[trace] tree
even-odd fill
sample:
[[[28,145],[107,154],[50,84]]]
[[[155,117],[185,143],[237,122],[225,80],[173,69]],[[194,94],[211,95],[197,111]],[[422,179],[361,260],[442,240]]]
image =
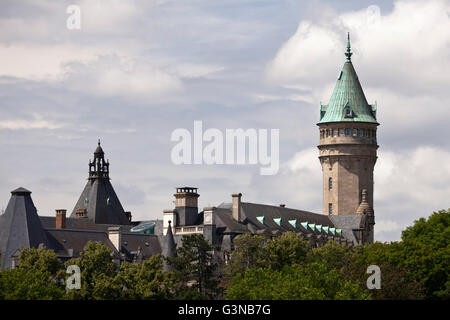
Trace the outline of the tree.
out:
[[[292,232],[287,232],[278,237],[274,238],[268,241],[265,250],[267,251],[268,265],[274,269],[279,270],[286,266],[290,266],[301,265],[306,261],[306,257],[309,251],[309,242],[299,237],[296,233]]]
[[[175,267],[175,272],[176,278],[179,283],[177,290],[178,298],[209,298],[214,297],[218,294],[217,289],[218,281],[216,277],[216,272],[218,265],[213,260],[213,256],[212,252],[214,248],[208,241],[204,239],[202,235],[196,234],[183,236],[182,241],[182,246],[177,249],[177,257],[173,258],[168,258],[168,262]],[[196,293],[188,288],[195,288]]]
[[[231,255],[230,263],[231,269],[231,274],[243,272],[250,268],[254,268],[263,267],[267,266],[268,257],[265,248],[266,239],[264,237],[248,233],[243,235],[238,236],[234,241],[234,250]]]
[[[249,269],[244,273],[239,273],[234,276],[230,287],[227,291],[227,299],[266,300],[308,300],[312,299],[316,300],[331,299],[368,299],[370,295],[362,290],[357,283],[342,280],[338,271],[334,270],[329,271],[326,265],[319,263],[312,263],[300,266],[285,266],[280,270],[274,270],[271,268],[255,268]]]
[[[422,218],[414,222],[414,225],[407,228],[402,233],[403,254],[400,265],[406,268],[414,278],[418,280],[423,279],[427,298],[434,299],[450,299],[450,280],[449,276],[450,270],[450,209],[434,212],[428,219]]]
[[[54,251],[43,248],[24,248],[20,251],[18,267],[10,270],[7,269],[0,272],[0,299],[45,300],[62,299],[64,296],[64,288],[63,281],[64,271],[62,268],[62,264],[54,252]]]
[[[112,260],[112,250],[102,243],[90,241],[89,240],[79,258],[73,259],[66,262],[66,266],[73,265],[79,266],[81,273],[81,289],[76,289],[68,290],[67,294],[70,299],[115,299],[119,298],[119,292],[117,284],[114,280],[116,274],[117,266]]]
[[[175,285],[173,276],[169,273],[164,273],[162,269],[163,264],[161,255],[154,255],[149,259],[140,264],[135,264],[127,262],[122,263],[119,271],[114,281],[120,289],[120,299],[168,299],[172,297]]]

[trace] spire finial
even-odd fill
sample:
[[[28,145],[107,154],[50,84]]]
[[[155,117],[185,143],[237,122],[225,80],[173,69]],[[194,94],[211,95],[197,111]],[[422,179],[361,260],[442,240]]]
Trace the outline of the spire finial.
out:
[[[346,60],[350,62],[351,60],[351,56],[353,53],[351,51],[350,38],[349,31],[348,33],[348,39],[347,46],[347,50],[345,54],[347,58]]]
[[[101,143],[100,140],[101,139],[98,139],[98,145],[99,147]]]

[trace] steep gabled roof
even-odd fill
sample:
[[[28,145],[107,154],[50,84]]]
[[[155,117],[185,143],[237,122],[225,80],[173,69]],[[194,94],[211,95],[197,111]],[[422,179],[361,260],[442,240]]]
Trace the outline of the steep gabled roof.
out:
[[[23,188],[19,188],[11,192],[12,195],[9,201],[8,205],[4,214],[0,216],[0,258],[1,262],[0,269],[11,268],[11,257],[16,251],[22,247],[28,248],[32,247],[37,248],[42,244],[48,248],[52,248],[52,245],[48,238],[46,233],[43,229],[35,207],[31,198],[31,192]]]

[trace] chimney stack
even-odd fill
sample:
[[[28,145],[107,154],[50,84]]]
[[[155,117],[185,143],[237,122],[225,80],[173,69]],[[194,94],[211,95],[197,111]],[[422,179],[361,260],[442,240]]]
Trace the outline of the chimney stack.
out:
[[[122,241],[121,236],[122,236],[121,227],[108,227],[107,231],[108,233],[108,237],[111,242],[119,253],[121,252],[121,245]]]
[[[216,233],[216,207],[206,207],[204,208],[203,209],[204,215],[204,219],[203,234],[204,238],[214,245],[216,241],[215,237]]]
[[[132,215],[130,211],[125,211],[125,214],[129,221],[131,222],[132,218]]]
[[[175,208],[178,215],[178,225],[184,226],[193,225],[197,219],[198,215],[198,199],[199,195],[197,192],[198,188],[188,187],[180,187],[176,188],[175,199],[176,208]]]
[[[233,219],[239,222],[242,222],[241,204],[241,200],[242,194],[240,193],[236,194],[232,194],[232,215]]]
[[[281,208],[285,208],[285,204],[281,204],[279,205]]]
[[[56,228],[59,229],[65,229],[66,227],[66,209],[56,209]]]

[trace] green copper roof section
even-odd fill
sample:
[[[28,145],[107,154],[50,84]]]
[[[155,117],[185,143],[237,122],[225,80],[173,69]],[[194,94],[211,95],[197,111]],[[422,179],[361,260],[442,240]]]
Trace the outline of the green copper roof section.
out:
[[[256,217],[258,221],[262,224],[264,224],[264,216],[258,216]]]
[[[315,230],[316,225],[314,224],[308,224],[309,228],[310,227],[314,232]]]
[[[342,236],[342,229],[336,229],[336,233],[340,236]]]
[[[335,230],[337,229],[333,228],[331,228],[329,229],[332,234],[335,235]]]
[[[281,226],[281,218],[275,218],[273,219],[276,224],[280,226]]]
[[[289,223],[295,228],[297,228],[297,220],[288,220]]]
[[[323,230],[327,233],[328,233],[329,227],[327,226],[325,227],[324,225]]]
[[[308,222],[301,222],[301,224],[306,230],[308,227]]]
[[[348,40],[346,56],[347,57],[341,72],[339,74],[335,87],[328,105],[320,105],[320,119],[319,123],[336,122],[362,122],[377,123],[376,116],[376,104],[370,105],[367,101],[357,75],[351,61],[350,40]]]

